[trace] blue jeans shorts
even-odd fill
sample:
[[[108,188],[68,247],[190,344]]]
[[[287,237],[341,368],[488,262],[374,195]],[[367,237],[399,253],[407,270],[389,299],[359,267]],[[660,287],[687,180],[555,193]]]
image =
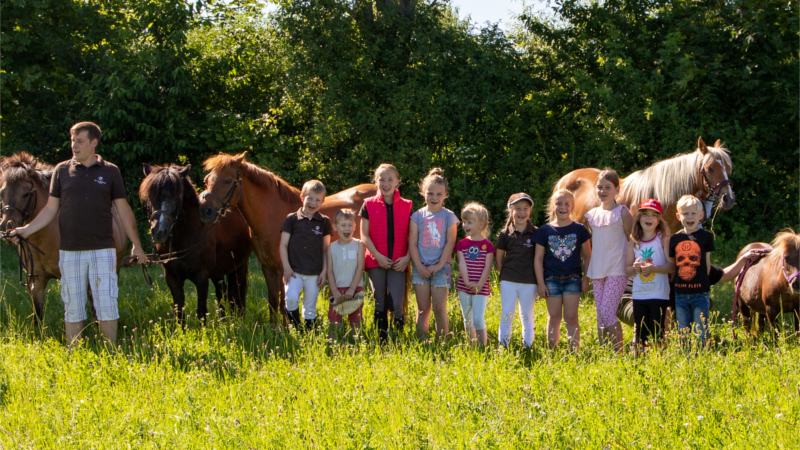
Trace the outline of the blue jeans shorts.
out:
[[[444,287],[449,289],[451,286],[451,266],[449,262],[440,270],[434,274],[431,278],[425,279],[421,278],[415,265],[413,268],[412,273],[412,284],[416,285],[427,284],[431,284],[432,287]]]
[[[551,297],[561,297],[565,294],[572,295],[581,295],[581,288],[582,278],[581,274],[573,274],[566,276],[545,276],[545,284]]]

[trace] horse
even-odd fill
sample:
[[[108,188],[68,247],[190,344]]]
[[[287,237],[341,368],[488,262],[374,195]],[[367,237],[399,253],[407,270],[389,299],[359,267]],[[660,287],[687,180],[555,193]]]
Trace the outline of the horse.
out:
[[[739,253],[739,257],[751,250],[772,248],[771,252],[743,271],[738,280],[739,286],[739,297],[735,299],[743,317],[745,327],[749,329],[753,313],[759,313],[759,328],[761,331],[768,320],[770,326],[774,325],[777,316],[783,312],[792,312],[794,316],[794,324],[795,332],[800,332],[800,236],[791,229],[786,229],[776,235],[771,244],[758,242],[747,245]]]
[[[282,315],[284,327],[288,323],[285,311],[285,295],[282,284],[283,268],[279,255],[280,229],[287,215],[300,209],[302,205],[301,192],[273,173],[245,161],[246,152],[238,155],[221,154],[208,158],[204,163],[204,169],[209,172],[205,179],[206,190],[201,195],[200,219],[208,224],[229,208],[238,206],[251,230],[256,255],[261,265],[268,290],[268,299],[271,311],[270,320],[274,323],[278,322],[278,314]],[[362,184],[326,197],[321,208],[321,213],[333,219],[335,212],[348,207],[358,213],[365,199],[374,196],[378,190],[371,184]],[[360,237],[360,232],[356,229],[354,237]],[[331,241],[338,238],[334,231]]]
[[[152,212],[149,217],[151,234],[157,254],[169,262],[163,263],[165,279],[173,298],[173,305],[179,322],[184,323],[184,309],[185,301],[184,284],[187,279],[196,285],[197,291],[197,316],[202,322],[208,313],[207,300],[210,280],[214,284],[221,314],[224,314],[223,297],[227,297],[233,311],[243,313],[246,305],[248,262],[252,247],[249,229],[240,211],[234,207],[214,225],[201,222],[199,215],[199,198],[196,190],[188,175],[191,166],[151,166],[145,163],[143,167],[145,177],[140,186],[139,194],[142,201]]]
[[[716,208],[731,209],[735,203],[735,197],[729,177],[732,171],[732,162],[729,151],[717,140],[713,147],[708,147],[700,136],[697,151],[681,154],[655,163],[647,168],[635,172],[620,181],[620,193],[616,200],[620,203],[626,205],[635,217],[641,201],[651,198],[659,199],[664,209],[663,217],[673,232],[680,229],[681,225],[676,216],[676,204],[681,196],[689,194],[694,195],[705,201],[706,217],[710,216],[713,204],[720,200]],[[586,224],[585,213],[601,204],[595,192],[599,169],[586,168],[572,171],[560,179],[553,190],[566,189],[572,192],[575,198],[575,203],[571,219]]]
[[[4,231],[26,225],[44,208],[48,200],[53,166],[41,162],[27,152],[19,152],[1,159],[0,164],[0,199],[2,203],[2,215],[0,219],[0,230]],[[49,224],[29,237],[29,242],[43,252],[32,251],[32,270],[36,273],[29,273],[25,283],[34,305],[36,319],[40,324],[44,316],[44,303],[47,284],[52,279],[60,279],[59,258],[60,235],[59,222],[60,215],[58,212]],[[113,221],[112,225],[117,261],[117,275],[126,252],[128,239],[116,210],[112,204]]]

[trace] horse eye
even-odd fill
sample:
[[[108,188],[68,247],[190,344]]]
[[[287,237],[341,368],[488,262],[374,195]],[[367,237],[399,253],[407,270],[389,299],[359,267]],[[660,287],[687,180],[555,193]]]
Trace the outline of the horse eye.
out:
[[[27,198],[30,194],[31,193],[27,192],[22,195],[23,198]]]
[[[227,178],[225,183],[228,184],[232,183],[232,179],[229,178],[228,180]]]

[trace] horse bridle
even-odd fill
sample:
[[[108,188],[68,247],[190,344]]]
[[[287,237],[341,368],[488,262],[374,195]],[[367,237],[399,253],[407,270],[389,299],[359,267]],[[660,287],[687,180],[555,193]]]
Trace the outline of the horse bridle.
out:
[[[708,190],[706,200],[715,203],[720,197],[720,193],[723,188],[727,186],[730,186],[731,193],[733,193],[732,183],[730,179],[728,178],[718,183],[712,187],[712,186],[706,172],[705,167],[701,162],[700,172],[702,176],[705,185]],[[723,163],[719,163],[724,167]]]
[[[31,183],[31,188],[29,193],[28,200],[24,209],[20,210],[14,206],[8,205],[3,206],[0,209],[0,216],[5,215],[8,211],[12,211],[18,213],[22,218],[20,224],[20,226],[24,225],[26,221],[31,208],[35,209],[37,204],[37,193],[35,185],[32,181]],[[0,204],[2,204],[1,200]]]
[[[799,277],[800,277],[800,271],[797,271],[791,274],[792,275],[787,275],[787,273],[785,267],[785,259],[786,258],[782,257],[782,264],[781,271],[788,284],[791,285],[794,280]]]
[[[225,216],[235,193],[240,184],[242,184],[241,179],[240,172],[237,168],[236,173],[236,177],[233,184],[225,196],[224,200],[207,190],[203,191],[200,195],[201,202],[205,200],[205,197],[209,196],[216,201],[221,204],[221,208],[217,212],[217,219]],[[243,195],[242,190],[244,189],[239,189],[239,201],[241,201]]]
[[[19,262],[19,276],[20,284],[27,286],[32,290],[35,283],[35,279],[38,275],[35,272],[35,267],[32,250],[35,250],[44,256],[44,252],[29,241],[28,239],[21,236],[15,236],[17,239],[17,254]],[[35,184],[31,181],[31,187],[25,208],[22,210],[10,205],[6,205],[0,208],[0,217],[5,216],[8,211],[12,211],[18,213],[22,218],[19,226],[24,225],[31,210],[36,208],[37,202],[37,193]],[[10,239],[9,230],[2,230],[0,233],[0,239]],[[10,221],[7,225],[11,225]]]

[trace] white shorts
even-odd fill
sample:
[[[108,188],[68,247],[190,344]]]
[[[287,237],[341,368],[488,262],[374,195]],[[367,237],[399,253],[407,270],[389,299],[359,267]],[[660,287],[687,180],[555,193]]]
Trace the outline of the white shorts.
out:
[[[61,273],[61,295],[65,310],[65,322],[70,323],[86,321],[87,284],[91,286],[94,307],[99,321],[117,320],[119,316],[118,309],[118,280],[116,272],[116,249],[101,249],[99,250],[73,251],[59,251],[59,266]]]

